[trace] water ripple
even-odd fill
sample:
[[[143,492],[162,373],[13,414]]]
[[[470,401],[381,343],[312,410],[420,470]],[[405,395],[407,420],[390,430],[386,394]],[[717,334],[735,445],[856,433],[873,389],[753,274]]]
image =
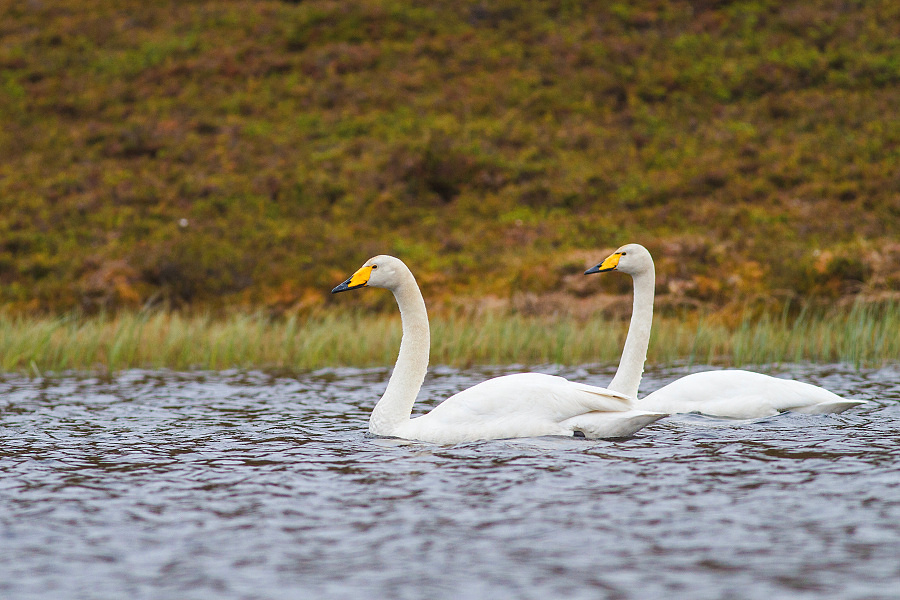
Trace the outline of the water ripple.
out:
[[[384,388],[387,370],[325,369],[294,378],[253,372],[185,373],[129,371],[112,378],[68,376],[39,379],[4,376],[0,390],[0,598],[284,598],[309,597],[476,598],[645,598],[649,597],[750,598],[891,597],[900,578],[900,369],[857,371],[833,366],[773,368],[871,403],[837,416],[787,415],[739,422],[688,415],[661,420],[624,441],[545,438],[463,444],[449,447],[366,436],[367,415]],[[457,370],[441,367],[430,374],[416,412],[423,412],[447,395],[510,369]],[[590,367],[548,367],[543,371],[601,385],[609,381],[609,369]],[[646,394],[688,371],[675,369],[647,373],[642,390]]]

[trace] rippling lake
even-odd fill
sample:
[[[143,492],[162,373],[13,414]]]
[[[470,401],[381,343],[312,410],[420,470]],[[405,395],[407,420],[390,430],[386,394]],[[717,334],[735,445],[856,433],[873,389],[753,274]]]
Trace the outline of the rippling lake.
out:
[[[388,370],[325,370],[292,377],[243,372],[195,373],[128,371],[108,379],[69,376],[35,379],[12,375],[0,377],[0,597],[5,599],[130,598],[290,599],[301,598],[694,598],[897,598],[900,590],[900,368],[859,371],[839,366],[781,367],[766,371],[816,383],[845,396],[873,400],[837,416],[786,415],[750,421],[729,421],[690,415],[665,418],[626,440],[607,441],[555,438],[482,442],[447,447],[366,437],[367,415],[385,387]],[[423,412],[446,396],[509,369],[431,369],[415,411]],[[539,370],[598,385],[609,383],[610,369],[547,367]],[[640,389],[647,394],[688,371],[675,369],[648,372]]]

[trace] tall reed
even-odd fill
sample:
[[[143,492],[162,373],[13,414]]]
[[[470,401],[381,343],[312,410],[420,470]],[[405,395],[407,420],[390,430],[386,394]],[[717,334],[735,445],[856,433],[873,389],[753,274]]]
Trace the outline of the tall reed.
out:
[[[175,313],[131,313],[83,318],[72,316],[49,318],[0,317],[0,372],[118,371],[129,368],[209,369],[261,368],[301,370],[344,365],[362,366],[391,365],[397,354],[401,337],[399,317],[348,312],[301,318],[272,319],[261,315],[238,314],[218,319],[206,315],[186,316]],[[649,354],[650,364],[692,363],[738,365],[789,362],[840,362],[860,366],[900,361],[900,303],[877,306],[858,304],[844,311],[787,313],[743,319],[730,328],[714,315],[663,316],[655,319]],[[628,323],[599,317],[583,321],[562,317],[536,317],[498,313],[481,316],[439,316],[432,319],[432,363],[462,366],[475,364],[614,363],[619,359]]]

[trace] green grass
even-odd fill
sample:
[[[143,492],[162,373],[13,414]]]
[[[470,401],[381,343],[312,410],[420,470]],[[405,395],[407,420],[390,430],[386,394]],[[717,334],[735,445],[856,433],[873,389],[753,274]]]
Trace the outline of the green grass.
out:
[[[113,372],[129,368],[166,368],[178,370],[243,368],[283,369],[298,371],[330,366],[387,366],[393,364],[400,342],[399,317],[351,312],[326,314],[303,320],[297,318],[273,319],[258,315],[237,315],[223,319],[162,313],[150,314],[131,313],[85,318],[0,318],[0,372],[20,371],[35,374],[66,371]],[[649,364],[694,363],[730,365],[765,364],[784,362],[842,362],[860,367],[900,361],[900,305],[857,305],[844,311],[742,320],[732,328],[711,317],[680,319],[666,316],[655,320],[649,355]],[[479,317],[440,317],[432,319],[432,364],[466,365],[617,363],[628,324],[620,320],[532,317],[504,314],[489,314]]]

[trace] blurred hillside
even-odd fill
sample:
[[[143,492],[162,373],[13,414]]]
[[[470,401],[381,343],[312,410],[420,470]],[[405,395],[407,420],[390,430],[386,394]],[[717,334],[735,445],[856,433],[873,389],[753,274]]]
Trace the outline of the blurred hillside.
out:
[[[0,304],[9,312],[93,310],[143,306],[264,308],[274,312],[304,311],[325,304],[329,290],[375,253],[394,253],[412,266],[432,306],[475,297],[537,313],[561,305],[601,307],[604,297],[631,291],[628,277],[582,278],[580,272],[620,244],[639,240],[656,256],[661,306],[778,306],[786,300],[896,297],[900,284],[900,5],[896,0],[579,2],[575,1],[203,1],[0,0]],[[356,302],[392,306],[387,294],[360,294]]]

